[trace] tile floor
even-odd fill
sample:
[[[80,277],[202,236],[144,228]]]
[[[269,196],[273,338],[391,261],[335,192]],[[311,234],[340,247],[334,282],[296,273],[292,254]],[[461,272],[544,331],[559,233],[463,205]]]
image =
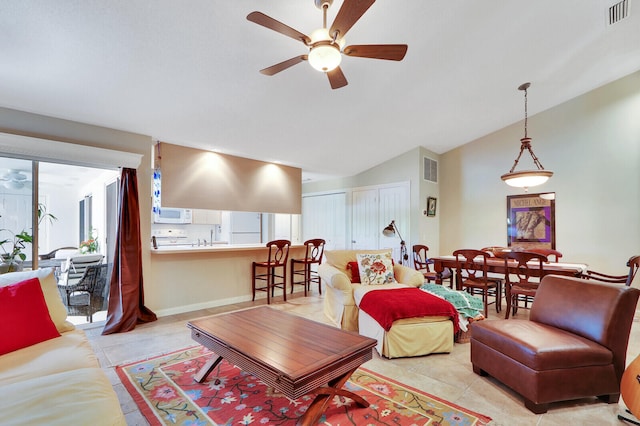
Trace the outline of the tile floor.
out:
[[[388,360],[377,355],[364,366],[373,370],[472,410],[488,415],[493,419],[491,425],[511,426],[516,425],[581,425],[585,424],[610,425],[625,425],[616,418],[623,408],[622,401],[618,404],[605,404],[594,398],[552,405],[547,414],[535,415],[525,409],[520,397],[493,379],[481,377],[473,373],[469,358],[469,344],[455,344],[452,353]],[[132,332],[102,337],[98,324],[83,326],[104,368],[107,372],[119,397],[129,425],[148,425],[115,373],[114,368],[118,364],[176,350],[194,344],[185,323],[190,319],[265,303],[264,300],[227,306],[160,318],[156,322],[140,325]],[[321,296],[291,298],[285,303],[276,301],[272,306],[319,321],[327,322],[322,312],[323,300]],[[640,352],[640,309],[636,314],[631,333],[627,362],[631,362]],[[529,312],[522,308],[518,313],[517,318],[526,318]],[[496,319],[494,311],[489,314],[490,319]]]

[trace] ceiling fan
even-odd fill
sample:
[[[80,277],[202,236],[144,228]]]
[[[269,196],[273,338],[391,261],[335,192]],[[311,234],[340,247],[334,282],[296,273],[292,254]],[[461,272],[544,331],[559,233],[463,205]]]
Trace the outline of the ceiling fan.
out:
[[[0,179],[3,183],[3,186],[8,189],[12,189],[17,190],[21,189],[25,187],[25,185],[29,186],[30,182],[27,180],[27,176],[21,170],[13,169],[9,169],[7,173],[3,175]]]
[[[327,28],[327,11],[334,0],[314,0],[316,6],[323,11],[323,27],[313,31],[310,37],[260,12],[254,11],[247,16],[248,20],[302,42],[309,50],[308,54],[300,55],[261,70],[262,74],[271,76],[304,61],[308,61],[316,69],[327,74],[332,89],[337,89],[348,85],[347,81],[339,65],[343,54],[349,56],[388,60],[401,61],[405,56],[408,46],[403,44],[350,45],[345,47],[345,35],[376,0],[344,0],[342,5],[331,27]]]

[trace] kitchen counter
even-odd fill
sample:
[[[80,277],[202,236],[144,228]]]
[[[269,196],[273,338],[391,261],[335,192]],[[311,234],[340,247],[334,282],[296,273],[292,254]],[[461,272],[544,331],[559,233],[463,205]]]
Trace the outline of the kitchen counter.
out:
[[[252,300],[252,262],[266,262],[269,250],[263,242],[259,244],[218,244],[197,247],[186,244],[161,245],[156,249],[151,248],[150,265],[150,276],[145,281],[145,290],[149,289],[149,297],[145,296],[145,303],[159,316],[170,315],[244,302]],[[298,243],[291,246],[289,252],[289,259],[305,257],[305,245]],[[266,293],[260,291],[256,298],[266,298]],[[288,282],[287,291],[292,291]],[[301,286],[296,286],[298,291],[302,291]]]
[[[201,246],[188,244],[182,245],[177,245],[159,246],[157,249],[151,248],[151,253],[159,255],[166,254],[183,254],[206,253],[234,252],[241,251],[267,250],[265,243],[255,244],[214,244],[213,245]],[[303,247],[305,246],[302,244],[292,244],[290,247],[291,249]]]

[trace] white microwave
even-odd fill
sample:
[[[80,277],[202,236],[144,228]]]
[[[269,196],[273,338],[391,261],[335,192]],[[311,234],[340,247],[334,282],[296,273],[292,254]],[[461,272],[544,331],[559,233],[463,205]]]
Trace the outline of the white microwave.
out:
[[[154,212],[154,223],[175,224],[192,224],[192,209],[187,209],[162,207]]]

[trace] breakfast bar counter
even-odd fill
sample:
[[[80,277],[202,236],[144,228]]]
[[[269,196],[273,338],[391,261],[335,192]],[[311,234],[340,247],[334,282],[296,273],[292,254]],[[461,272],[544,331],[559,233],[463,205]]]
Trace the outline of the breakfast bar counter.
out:
[[[214,244],[212,245],[179,245],[158,246],[158,248],[151,248],[151,254],[155,254],[159,255],[166,254],[183,254],[206,253],[219,253],[245,251],[249,251],[262,250],[267,251],[266,245],[262,243],[258,244]],[[291,252],[300,248],[304,248],[304,244],[293,244],[289,247]]]
[[[145,303],[158,315],[162,316],[244,302],[252,301],[252,262],[257,261],[267,261],[268,249],[265,243],[253,244],[217,244],[202,246],[188,244],[180,245],[160,245],[156,248],[150,247],[150,265],[148,279],[145,279]],[[288,259],[305,257],[305,248],[303,244],[298,243],[291,245]],[[291,290],[290,277],[287,275],[287,295]],[[282,290],[275,293],[277,300],[282,300]],[[266,298],[266,293],[260,291],[256,298]],[[302,286],[297,286],[296,291],[302,291]]]

